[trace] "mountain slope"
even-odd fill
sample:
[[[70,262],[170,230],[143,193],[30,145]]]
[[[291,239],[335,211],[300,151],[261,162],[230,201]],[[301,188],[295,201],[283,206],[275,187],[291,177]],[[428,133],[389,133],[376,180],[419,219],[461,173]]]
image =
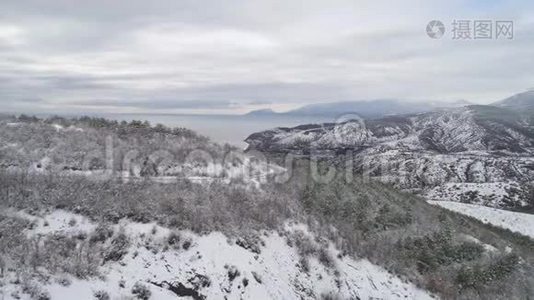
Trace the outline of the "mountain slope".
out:
[[[393,99],[375,99],[377,100],[347,101],[311,104],[282,113],[275,112],[270,109],[262,109],[249,112],[246,116],[268,116],[279,115],[321,117],[327,117],[333,119],[337,118],[343,115],[351,114],[355,114],[363,118],[370,119],[393,115],[427,112],[437,109],[446,108],[462,107],[471,104],[464,100],[460,100],[452,102],[433,102],[413,101]]]
[[[271,231],[262,232],[257,238],[261,243],[259,247],[249,248],[246,240],[214,232],[204,235],[199,235],[185,230],[179,231],[159,226],[155,223],[144,224],[123,220],[118,224],[107,228],[115,234],[94,245],[111,243],[121,232],[129,241],[120,262],[109,262],[97,269],[106,280],[95,278],[85,280],[61,274],[57,279],[40,287],[42,293],[49,293],[51,299],[92,299],[98,293],[109,295],[112,299],[132,296],[136,286],[143,286],[146,294],[150,293],[154,299],[173,299],[190,296],[194,299],[313,299],[337,296],[345,299],[354,298],[367,299],[371,297],[387,298],[398,297],[413,299],[431,299],[429,294],[400,279],[366,260],[355,260],[348,257],[338,258],[336,249],[331,245],[325,248],[335,268],[326,266],[316,259],[310,259],[307,272],[303,271],[302,259],[297,247],[289,245],[295,235],[309,241],[313,247],[324,247],[314,241],[319,237],[307,230],[307,226],[300,224],[288,224],[282,233]],[[56,236],[85,235],[94,240],[98,235],[98,225],[81,216],[63,211],[55,211],[52,215],[34,216],[18,213],[18,217],[36,224],[33,228],[23,229],[26,235],[40,234],[44,240]],[[8,298],[24,294],[16,284],[6,284],[0,293]],[[69,225],[71,219],[78,220],[76,224]],[[14,274],[10,272],[6,275],[11,278]]]
[[[340,123],[328,123],[316,125],[303,125],[292,128],[279,128],[250,135],[245,141],[255,148],[276,151],[298,150],[303,146],[309,149],[322,150],[348,147],[360,149],[380,146],[393,149],[397,147],[408,150],[422,150],[444,153],[453,153],[471,150],[492,151],[502,150],[517,153],[529,153],[534,144],[534,131],[529,124],[516,113],[503,109],[487,106],[471,106],[462,108],[451,109],[413,115],[394,116],[365,121],[352,121]]]
[[[397,116],[365,121],[353,121],[337,124],[304,125],[293,128],[280,128],[253,134],[246,139],[251,149],[272,153],[299,153],[305,155],[316,153],[332,157],[349,150],[355,153],[355,167],[358,172],[385,182],[392,183],[401,188],[421,191],[436,200],[450,198],[493,206],[506,207],[518,207],[531,205],[527,186],[534,178],[534,130],[527,118],[507,109],[488,106],[470,106],[413,115]],[[480,184],[479,191],[466,195],[467,190],[462,187],[472,183]],[[485,193],[491,189],[494,193]]]
[[[393,114],[411,113],[422,112],[431,110],[430,106],[423,103],[407,103],[404,101],[389,99],[382,99],[384,100],[360,101],[352,101],[316,104],[307,105],[301,108],[296,109],[289,112],[290,114],[303,115],[327,115],[336,117],[343,114],[354,113],[366,118],[373,118]]]
[[[294,161],[294,168],[281,176],[251,184],[249,175],[264,171],[265,162],[252,164],[252,155],[232,151],[230,160],[224,148],[195,135],[183,136],[188,131],[149,126],[143,122],[120,124],[100,119],[64,120],[18,119],[0,126],[2,154],[1,160],[9,163],[0,169],[0,269],[6,275],[0,279],[1,292],[8,291],[7,298],[48,298],[45,296],[87,295],[106,300],[105,295],[143,299],[188,296],[196,299],[253,297],[313,299],[384,297],[426,297],[432,292],[446,299],[524,298],[533,295],[534,242],[527,237],[490,226],[429,204],[419,198],[380,183],[356,176],[350,179],[340,172],[328,182],[318,180],[305,159]],[[76,158],[92,157],[94,150],[112,155],[105,148],[107,134],[116,142],[113,154],[140,165],[144,175],[131,172],[124,181],[125,166],[119,163],[115,172],[102,177],[94,174],[101,164],[95,163],[90,171],[64,170],[63,166],[84,166]],[[242,170],[240,176],[231,178],[206,171],[204,157],[187,155],[200,149],[225,163],[219,166],[223,175],[230,169]],[[181,179],[169,182],[169,165],[196,167],[195,174],[203,174],[206,180],[197,181],[185,172],[172,172]],[[43,154],[57,157],[45,167],[37,168]],[[162,158],[160,150],[168,150],[174,157],[146,161],[145,157]]]
[[[510,97],[494,103],[491,105],[512,109],[518,111],[530,110],[534,109],[534,90],[531,90],[514,95]]]

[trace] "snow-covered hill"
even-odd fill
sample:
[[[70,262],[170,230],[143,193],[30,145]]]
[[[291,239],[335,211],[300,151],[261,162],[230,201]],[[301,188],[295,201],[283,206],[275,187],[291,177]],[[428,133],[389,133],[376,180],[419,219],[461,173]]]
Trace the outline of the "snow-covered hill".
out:
[[[42,275],[49,278],[43,283],[33,282],[33,290],[24,289],[24,283],[17,282],[17,273],[13,268],[5,274],[4,285],[0,290],[0,299],[30,299],[35,290],[39,291],[37,297],[56,299],[126,299],[136,296],[143,300],[142,295],[151,295],[151,299],[176,299],[182,297],[197,299],[328,299],[335,297],[346,299],[431,299],[430,295],[364,259],[356,260],[342,255],[331,243],[321,244],[316,242],[317,238],[302,224],[287,224],[283,232],[267,231],[257,232],[257,240],[253,243],[239,236],[229,237],[219,232],[214,232],[200,236],[189,231],[177,231],[159,226],[154,223],[142,224],[124,220],[110,229],[115,235],[123,233],[129,241],[120,259],[105,264],[98,268],[99,277],[81,279],[62,273],[51,274],[43,271]],[[59,210],[41,217],[32,216],[25,213],[12,211],[3,213],[25,219],[36,225],[24,231],[30,236],[40,235],[43,239],[54,236],[93,237],[98,226],[82,216]],[[331,261],[320,262],[326,258],[304,257],[299,253],[299,247],[295,244],[299,239],[309,241],[308,247],[322,248]]]
[[[358,172],[384,182],[392,183],[403,189],[419,191],[433,200],[453,200],[499,207],[519,207],[529,205],[532,200],[530,184],[534,178],[534,128],[528,118],[506,109],[488,106],[469,106],[460,108],[449,109],[414,115],[396,116],[373,120],[356,120],[336,124],[304,125],[293,128],[279,128],[253,134],[246,139],[250,149],[258,150],[268,153],[297,153],[303,155],[317,153],[326,158],[345,159],[349,149],[354,156],[355,168]]]
[[[245,185],[258,186],[269,177],[280,173],[283,169],[273,164],[269,165],[260,159],[253,159],[238,149],[230,146],[222,146],[210,141],[205,137],[183,128],[168,128],[161,125],[151,126],[140,122],[122,123],[102,119],[82,118],[78,120],[70,120],[59,118],[46,120],[13,118],[0,121],[0,171],[4,170],[42,174],[82,175],[106,180],[121,178],[124,182],[149,178],[160,183],[171,183],[181,180],[188,180],[194,182],[204,182],[219,179],[228,183],[240,181]]]
[[[293,175],[280,181],[268,179],[283,168],[265,163],[260,153],[244,153],[216,144],[185,129],[152,126],[140,121],[125,123],[93,118],[40,120],[29,116],[0,121],[0,290],[6,299],[164,299],[169,298],[226,299],[347,299],[417,299],[430,297],[429,293],[418,289],[414,285],[448,299],[524,298],[531,295],[534,242],[443,209],[387,185],[357,177],[350,181],[338,175],[329,183],[318,182],[303,160],[294,161]],[[458,177],[467,180],[478,178],[484,166],[469,164],[469,160],[481,153],[496,161],[491,173],[505,178],[506,161],[501,161],[496,150],[477,150],[446,152],[425,148],[428,143],[419,141],[412,123],[395,117],[382,121],[390,124],[350,122],[320,136],[322,145],[331,147],[330,139],[350,146],[354,137],[362,143],[355,153],[369,153],[369,158],[384,158],[395,163],[412,154],[415,162],[438,155],[466,160],[465,172],[458,169]],[[486,186],[485,196],[514,189],[519,185],[521,172],[512,168],[517,174],[517,181]],[[412,175],[414,186],[441,180],[436,171],[421,169],[424,179]],[[502,157],[522,157],[528,165],[526,141]],[[372,176],[401,176],[379,169]],[[297,129],[317,134],[311,125]],[[444,143],[445,149],[456,148],[459,143]],[[191,152],[209,160],[194,161]],[[446,192],[427,189],[437,197]],[[394,149],[403,143],[408,146],[404,150]]]

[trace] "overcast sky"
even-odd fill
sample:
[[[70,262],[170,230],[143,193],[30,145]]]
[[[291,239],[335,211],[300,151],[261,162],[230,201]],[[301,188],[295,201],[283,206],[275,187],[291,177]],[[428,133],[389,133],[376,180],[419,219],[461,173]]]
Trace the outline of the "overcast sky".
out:
[[[192,1],[175,0],[161,1],[134,0],[124,1],[19,1],[2,0],[0,6],[0,110],[11,112],[81,113],[86,112],[242,113],[252,109],[269,107],[279,111],[310,103],[385,98],[448,101],[462,99],[480,103],[488,103],[534,87],[534,5],[528,1],[334,1],[292,0]],[[514,40],[453,40],[450,30],[454,19],[481,20],[514,20]],[[425,32],[426,24],[433,19],[441,20],[447,28],[442,39],[430,39]]]

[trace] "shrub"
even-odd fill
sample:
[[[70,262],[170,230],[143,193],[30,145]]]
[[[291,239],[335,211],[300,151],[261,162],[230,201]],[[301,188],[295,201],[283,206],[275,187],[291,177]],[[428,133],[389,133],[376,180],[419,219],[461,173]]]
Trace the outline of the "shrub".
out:
[[[167,240],[167,244],[173,248],[175,249],[179,249],[180,248],[180,244],[181,238],[180,234],[176,232],[172,232],[168,235]]]
[[[41,288],[37,283],[31,280],[26,278],[22,283],[22,292],[30,295],[31,299],[40,300],[50,300],[51,298],[49,293]]]
[[[104,223],[100,223],[96,228],[92,234],[89,240],[91,244],[98,243],[104,243],[110,238],[113,236],[113,231],[110,226]]]
[[[187,239],[189,240],[184,241],[182,245],[182,247],[184,250],[188,250],[191,246],[192,243],[191,240]]]
[[[197,290],[201,288],[205,288],[211,286],[211,281],[209,277],[201,274],[195,274],[195,276],[189,279],[188,280],[189,283]]]
[[[451,231],[440,231],[422,237],[414,238],[408,238],[399,244],[403,251],[406,259],[414,258],[416,262],[418,271],[421,273],[429,272],[442,265],[449,265],[456,262],[470,261],[479,258],[484,251],[484,247],[479,244],[471,242],[465,242],[458,244],[454,244]]]
[[[253,271],[251,272],[253,276],[257,283],[262,284],[262,279],[260,275],[256,272]]]
[[[299,265],[300,267],[303,272],[308,273],[310,270],[310,266],[308,258],[304,256],[301,256],[299,260]]]
[[[256,254],[260,254],[261,252],[260,243],[261,245],[261,240],[257,235],[251,234],[247,234],[242,237],[237,238],[235,243],[239,246]]]
[[[300,264],[302,268],[305,272],[309,272],[309,263],[308,259],[311,255],[317,258],[319,262],[327,268],[334,268],[335,266],[334,258],[333,258],[328,249],[328,243],[323,241],[322,244],[315,241],[308,235],[300,231],[295,231],[290,234],[287,238],[288,245],[292,246],[293,244],[297,249],[297,251],[301,257]]]
[[[70,286],[72,282],[71,281],[68,277],[61,277],[57,279],[57,283],[65,287],[66,287]]]
[[[472,242],[465,242],[458,245],[450,247],[451,254],[447,254],[453,261],[458,262],[476,260],[474,259],[480,258],[481,254],[484,252],[484,248],[481,244]]]
[[[128,253],[128,249],[130,244],[128,238],[125,234],[121,232],[114,237],[111,242],[110,246],[108,247],[104,256],[104,262],[111,261],[119,261]]]
[[[517,255],[513,254],[507,254],[488,266],[477,265],[473,267],[464,267],[457,273],[456,282],[463,288],[478,288],[487,284],[493,281],[502,279],[514,271],[519,263],[519,259]]]
[[[78,278],[82,279],[93,276],[98,275],[98,266],[101,261],[101,248],[90,248],[86,241],[78,240],[76,236],[64,236],[60,234],[53,234],[44,238],[40,247],[36,241],[35,248],[35,252],[30,254],[33,259],[34,266],[41,266],[53,272],[59,271],[74,275]]]
[[[330,292],[326,293],[322,293],[320,299],[323,300],[335,300],[342,299],[337,293],[333,292]]]
[[[37,300],[51,300],[51,298],[50,294],[46,291],[42,291],[35,297],[36,299]]]
[[[240,273],[236,266],[230,266],[226,265],[225,267],[227,270],[227,274],[230,281],[232,281],[239,276],[240,276]]]
[[[412,221],[412,215],[408,212],[401,213],[393,210],[390,205],[384,204],[378,211],[377,215],[375,219],[376,226],[380,229],[387,230],[387,229],[403,227],[409,225]]]
[[[135,298],[142,300],[146,300],[150,299],[151,295],[151,293],[150,289],[146,286],[138,282],[133,286],[131,293],[137,297]]]
[[[319,250],[318,258],[320,263],[324,265],[326,267],[331,269],[335,268],[335,263],[334,259],[326,247],[321,247]]]
[[[106,291],[100,290],[95,292],[94,293],[94,297],[98,300],[110,300],[110,296],[109,295]]]

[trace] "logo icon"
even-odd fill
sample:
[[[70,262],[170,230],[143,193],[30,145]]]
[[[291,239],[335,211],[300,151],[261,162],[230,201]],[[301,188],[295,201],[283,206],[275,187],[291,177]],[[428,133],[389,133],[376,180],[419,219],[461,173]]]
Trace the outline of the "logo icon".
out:
[[[443,23],[441,21],[437,20],[433,20],[428,23],[428,24],[426,28],[427,35],[431,38],[435,39],[439,39],[440,38],[444,35],[445,31],[445,27]]]

